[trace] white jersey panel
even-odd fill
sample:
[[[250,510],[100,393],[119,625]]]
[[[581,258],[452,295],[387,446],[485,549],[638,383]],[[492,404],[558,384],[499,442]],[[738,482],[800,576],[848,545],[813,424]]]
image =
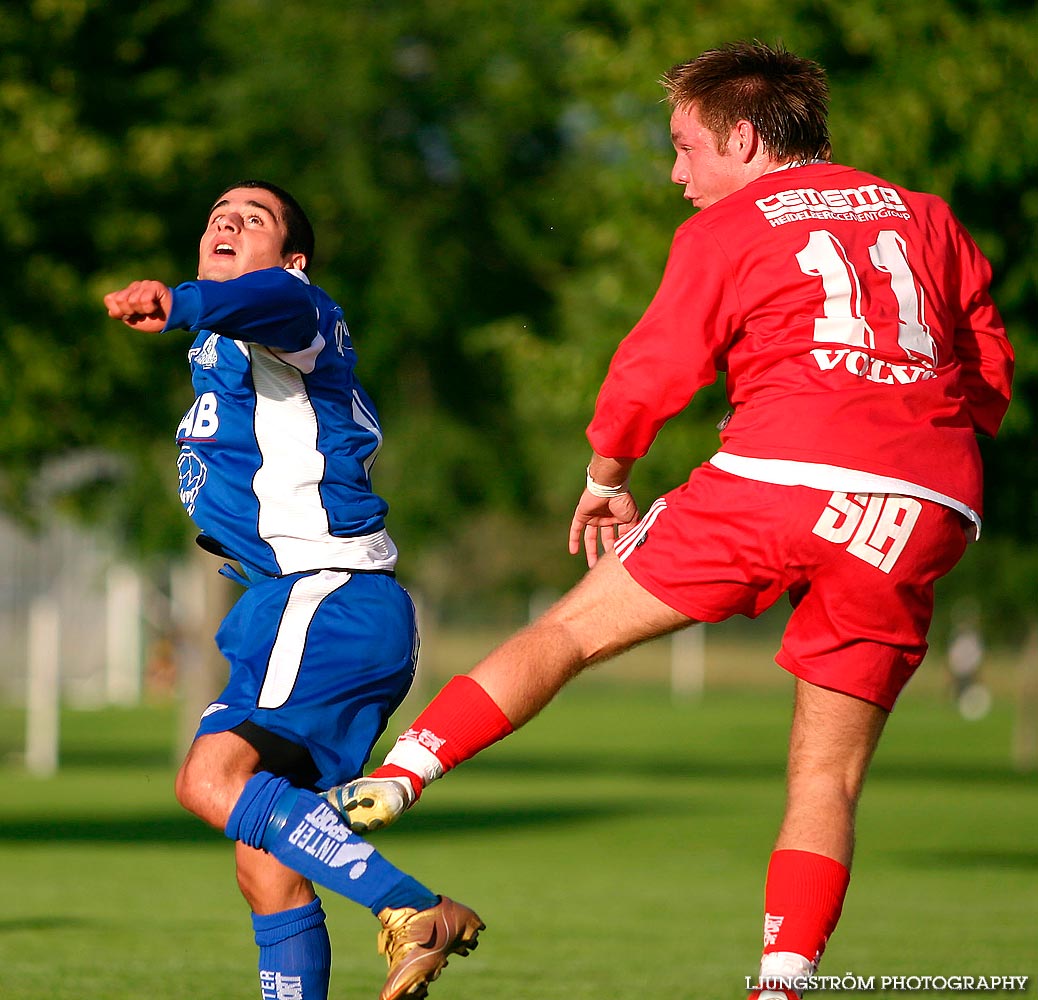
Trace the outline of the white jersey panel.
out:
[[[360,537],[332,536],[319,488],[325,469],[325,460],[318,447],[318,421],[300,371],[278,360],[267,348],[250,344],[251,368],[256,395],[254,429],[261,462],[251,484],[259,504],[258,535],[271,547],[282,573],[291,573],[312,568],[317,565],[380,570],[393,569],[397,555],[395,545],[384,530]]]
[[[383,443],[383,437],[381,429],[377,421],[364,404],[359,393],[355,390],[353,394],[353,414],[355,422],[370,431],[377,441],[376,447],[364,462],[365,472],[370,475],[371,468]]]

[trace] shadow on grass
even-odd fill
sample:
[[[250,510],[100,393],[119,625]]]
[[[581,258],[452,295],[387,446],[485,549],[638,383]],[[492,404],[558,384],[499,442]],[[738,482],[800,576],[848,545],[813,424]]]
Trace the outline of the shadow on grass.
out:
[[[572,776],[588,777],[654,779],[693,779],[698,778],[755,781],[762,779],[782,779],[785,772],[785,760],[783,754],[775,754],[771,760],[757,757],[751,759],[719,760],[677,755],[659,756],[639,755],[626,751],[595,753],[584,756],[567,753],[563,756],[546,756],[503,753],[485,757],[464,765],[474,773],[478,772],[503,777],[513,775],[526,778],[547,777],[568,778]]]
[[[45,815],[0,821],[0,844],[88,843],[152,845],[193,845],[226,842],[220,833],[186,813],[144,817],[128,815],[54,817]],[[468,808],[448,807],[421,809],[411,814],[398,826],[375,835],[373,841],[400,836],[406,837],[479,835],[498,830],[551,827],[557,829],[570,828],[617,815],[617,805],[599,802],[592,805],[531,804],[486,805]]]
[[[599,778],[606,782],[626,779],[638,783],[637,795],[653,795],[653,811],[658,817],[700,815],[719,810],[713,790],[741,783],[782,787],[785,762],[778,757],[764,763],[760,758],[735,760],[635,757],[619,753],[557,756],[496,753],[464,765],[470,776],[494,780],[507,796],[510,778],[520,784],[506,802],[442,800],[433,794],[396,826],[375,835],[375,839],[402,837],[461,837],[531,828],[565,830],[622,814],[630,809],[632,791],[612,785],[600,793],[593,789],[574,801],[565,801],[564,791],[538,792],[529,784],[537,779],[578,780],[584,790]],[[192,845],[224,843],[222,835],[171,803],[169,812],[142,814],[115,811],[106,802],[90,814],[47,809],[45,796],[37,813],[0,819],[0,844],[87,843],[159,845]],[[874,784],[920,785],[920,794],[936,785],[1033,788],[1033,777],[993,764],[914,760],[877,763],[870,781]],[[919,851],[918,858],[940,866],[994,865],[1033,870],[1038,868],[1038,852],[999,855],[966,851],[933,861],[933,855]],[[905,851],[906,861],[917,856]]]
[[[979,848],[975,850],[962,848],[938,850],[905,850],[884,853],[903,862],[906,866],[918,869],[932,869],[941,871],[950,869],[969,870],[1010,870],[1032,872],[1038,871],[1038,851],[1026,850],[998,850]]]
[[[786,764],[784,747],[771,753],[747,753],[725,759],[705,756],[710,750],[699,756],[685,748],[655,756],[630,748],[584,754],[529,754],[496,749],[464,765],[467,773],[480,773],[505,779],[511,776],[534,779],[539,777],[628,778],[672,780],[689,779],[736,781],[784,780]],[[1034,788],[1035,774],[1016,770],[1006,761],[959,761],[935,758],[876,759],[870,770],[870,780],[937,783]],[[61,771],[108,769],[130,771],[171,771],[176,766],[167,752],[133,753],[121,748],[105,748],[101,746],[62,752]]]
[[[90,922],[77,918],[55,916],[53,917],[39,917],[24,919],[0,919],[0,936],[10,933],[25,932],[39,932],[54,931],[61,932],[80,927],[87,926]]]
[[[583,777],[637,777],[650,779],[696,779],[728,781],[785,780],[785,751],[766,756],[761,755],[730,759],[699,757],[682,750],[674,755],[654,757],[619,751],[583,756],[568,754],[563,757],[501,753],[464,765],[472,770],[503,777],[513,775],[521,777],[555,776],[561,778],[576,775]],[[877,760],[871,768],[870,779],[887,782],[961,784],[973,786],[1034,788],[1035,775],[1014,770],[1008,763],[980,761],[963,762],[937,758],[929,759],[918,758]]]

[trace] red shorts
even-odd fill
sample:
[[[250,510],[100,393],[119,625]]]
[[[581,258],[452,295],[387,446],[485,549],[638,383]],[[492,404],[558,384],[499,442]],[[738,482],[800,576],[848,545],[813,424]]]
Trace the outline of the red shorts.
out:
[[[634,580],[669,606],[699,622],[719,622],[737,614],[755,618],[787,591],[793,608],[776,661],[791,673],[811,683],[870,701],[889,710],[925,655],[933,607],[933,584],[959,561],[966,547],[965,521],[957,512],[933,502],[900,495],[831,493],[807,487],[774,485],[737,477],[707,464],[694,471],[687,483],[656,500],[637,527],[617,541],[616,553]]]

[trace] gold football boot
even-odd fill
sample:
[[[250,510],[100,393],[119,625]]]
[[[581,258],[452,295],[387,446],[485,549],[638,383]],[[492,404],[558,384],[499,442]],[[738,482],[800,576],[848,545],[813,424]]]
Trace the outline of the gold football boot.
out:
[[[385,908],[377,915],[383,926],[378,939],[378,951],[386,956],[389,969],[379,1000],[396,1000],[403,997],[416,1000],[426,997],[429,984],[438,977],[452,955],[465,956],[478,945],[478,933],[486,927],[479,916],[469,908],[441,895],[438,905],[421,911],[410,908]]]

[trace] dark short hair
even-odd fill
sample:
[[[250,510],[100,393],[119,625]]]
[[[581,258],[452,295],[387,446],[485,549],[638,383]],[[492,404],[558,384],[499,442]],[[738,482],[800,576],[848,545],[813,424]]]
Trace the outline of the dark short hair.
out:
[[[266,190],[275,196],[282,206],[286,235],[282,250],[282,254],[301,253],[306,257],[306,271],[312,262],[315,244],[314,230],[305,212],[296,200],[289,192],[277,185],[263,180],[247,179],[231,184],[221,191],[215,200],[217,202],[230,191],[240,188]]]
[[[777,159],[830,159],[832,154],[827,118],[829,93],[825,70],[820,64],[789,52],[780,45],[773,48],[759,41],[739,41],[706,51],[691,61],[673,66],[660,80],[672,109],[685,109],[695,106],[701,122],[718,138],[718,148],[722,150],[732,129],[739,120],[747,120],[754,125],[767,151]]]

